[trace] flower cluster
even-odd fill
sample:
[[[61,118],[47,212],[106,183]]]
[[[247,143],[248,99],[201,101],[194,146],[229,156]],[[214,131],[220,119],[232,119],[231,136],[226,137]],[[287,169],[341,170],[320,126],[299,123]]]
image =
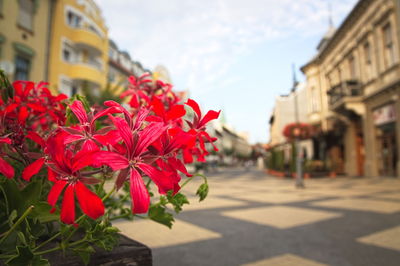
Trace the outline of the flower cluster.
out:
[[[193,176],[186,169],[185,164],[195,160],[204,161],[207,154],[206,144],[210,143],[213,147],[216,140],[206,132],[206,125],[210,121],[218,118],[220,112],[210,111],[203,115],[197,103],[189,98],[185,104],[180,97],[172,91],[172,86],[158,80],[154,81],[147,74],[139,78],[131,77],[129,88],[121,96],[130,106],[111,101],[105,101],[102,110],[93,109],[80,97],[68,101],[65,95],[52,96],[45,83],[35,84],[31,82],[19,81],[12,83],[13,94],[8,93],[0,102],[0,173],[9,179],[17,177],[15,169],[21,169],[21,181],[22,186],[36,178],[44,178],[42,174],[47,172],[46,181],[52,185],[47,197],[47,201],[55,211],[61,198],[61,221],[67,224],[76,224],[75,197],[82,212],[94,220],[105,214],[104,200],[94,191],[94,185],[103,183],[105,174],[115,176],[115,189],[119,189],[128,183],[132,205],[132,212],[136,214],[145,213],[149,210],[150,198],[148,189],[142,177],[147,176],[157,187],[160,194],[176,194],[180,189],[181,173],[189,177]]]
[[[302,139],[302,140],[311,138],[313,135],[314,130],[312,126],[306,123],[290,123],[285,126],[283,131],[282,133],[289,141],[293,140],[297,138]]]

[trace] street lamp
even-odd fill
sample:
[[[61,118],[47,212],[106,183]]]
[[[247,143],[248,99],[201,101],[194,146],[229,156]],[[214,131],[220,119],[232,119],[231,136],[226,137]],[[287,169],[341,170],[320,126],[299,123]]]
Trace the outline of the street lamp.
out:
[[[300,148],[301,150],[300,143],[300,132],[298,132],[300,129],[295,128],[295,131],[299,133],[295,134],[295,138],[296,158],[296,181],[295,186],[298,188],[304,188],[302,165],[302,158]],[[296,79],[295,70],[295,66],[293,63],[292,67],[293,75],[293,86],[291,92],[292,92],[294,97],[295,111],[295,122],[298,127],[299,124],[299,117],[298,102],[296,90],[298,83]]]

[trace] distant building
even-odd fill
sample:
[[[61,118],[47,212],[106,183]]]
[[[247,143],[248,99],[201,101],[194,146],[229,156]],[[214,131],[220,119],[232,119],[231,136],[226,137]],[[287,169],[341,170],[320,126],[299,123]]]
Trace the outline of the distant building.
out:
[[[31,80],[37,82],[47,80],[47,67],[50,32],[49,31],[52,1],[48,0],[36,1],[26,0],[12,1],[0,1],[0,68],[3,69],[11,80]]]
[[[106,72],[108,57],[108,30],[106,26],[100,10],[93,0],[56,0],[52,9],[51,42],[49,72],[49,81],[52,87],[70,96],[84,90],[88,90],[95,94],[105,87],[106,83]]]
[[[318,47],[317,55],[301,68],[307,78],[308,116],[311,123],[320,129],[320,134],[314,138],[315,145],[321,159],[328,160],[336,172],[340,172],[355,176],[400,176],[400,56],[399,36],[400,24],[400,2],[396,0],[360,0],[337,30],[330,28]]]
[[[127,87],[128,83],[128,78],[131,76],[139,77],[147,72],[151,73],[150,71],[145,69],[139,62],[132,60],[128,52],[120,50],[115,42],[109,39],[109,55],[107,75],[107,81],[109,86],[116,89],[116,92],[120,92]]]
[[[274,108],[269,121],[270,127],[270,140],[267,147],[276,149],[284,152],[284,160],[287,165],[291,159],[292,145],[283,134],[284,129],[286,125],[297,122],[302,123],[308,123],[307,110],[307,91],[304,83],[300,83],[295,91],[291,92],[287,95],[281,95],[276,98]],[[299,143],[305,158],[312,158],[312,144],[311,140],[304,140]],[[296,116],[296,102],[297,100],[298,118]]]
[[[273,146],[284,143],[286,142],[286,138],[282,135],[283,130],[287,124],[296,122],[295,109],[295,102],[297,99],[298,107],[299,122],[308,122],[307,111],[307,104],[303,104],[307,102],[307,92],[305,88],[305,84],[302,83],[298,85],[298,89],[294,92],[292,92],[287,95],[282,95],[277,97],[275,101],[275,105],[272,113],[270,119],[270,138],[269,145]]]

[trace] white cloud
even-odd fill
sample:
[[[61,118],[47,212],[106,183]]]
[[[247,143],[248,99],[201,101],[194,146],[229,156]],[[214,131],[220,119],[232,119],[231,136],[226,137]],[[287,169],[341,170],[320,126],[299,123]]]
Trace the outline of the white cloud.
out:
[[[140,61],[146,67],[152,68],[161,63],[167,67],[171,74],[174,82],[179,85],[178,89],[189,89],[197,95],[205,94],[221,86],[227,86],[231,83],[219,79],[227,73],[237,57],[246,54],[256,46],[272,40],[277,40],[285,38],[301,38],[305,36],[321,36],[328,28],[328,1],[332,1],[333,18],[336,25],[351,8],[357,0],[247,0],[171,0],[167,1],[161,0],[95,0],[103,11],[109,30],[110,36],[120,48],[128,50],[133,58]],[[232,80],[228,76],[224,79]]]
[[[190,85],[192,90],[199,90],[205,87],[209,84],[201,84],[205,76],[215,76],[213,72],[224,72],[217,69],[227,69],[232,62],[231,58],[248,51],[254,45],[269,40],[294,35],[320,34],[326,30],[328,17],[328,7],[327,0],[300,0],[296,1],[288,0],[220,0],[216,1],[210,0],[202,1],[192,0],[184,1],[172,0],[168,1],[156,0],[141,1],[123,0],[96,0],[102,9],[110,29],[110,35],[120,47],[127,49],[135,59],[139,59],[146,66],[151,68],[160,63],[166,65],[171,71],[173,78],[190,77],[193,81]],[[333,8],[335,17],[354,4],[355,0],[336,1]],[[215,81],[207,78],[208,83]]]

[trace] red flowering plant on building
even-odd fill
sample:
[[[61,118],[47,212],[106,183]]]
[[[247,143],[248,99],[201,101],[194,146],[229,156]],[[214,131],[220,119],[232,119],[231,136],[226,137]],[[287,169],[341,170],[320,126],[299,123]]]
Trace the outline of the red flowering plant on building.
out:
[[[82,96],[77,95],[70,99],[63,95],[53,95],[44,83],[35,84],[27,81],[16,81],[11,85],[1,72],[0,130],[0,259],[8,265],[47,265],[46,254],[56,251],[72,252],[80,256],[87,264],[94,245],[110,251],[117,243],[118,229],[112,226],[112,221],[119,219],[132,219],[137,216],[150,219],[170,227],[174,221],[173,214],[166,208],[170,204],[177,214],[188,201],[180,189],[197,175],[187,170],[185,164],[195,160],[204,161],[207,154],[206,143],[213,144],[216,140],[206,132],[206,123],[219,117],[219,112],[209,111],[203,116],[197,103],[190,98],[185,104],[172,90],[172,86],[157,80],[153,81],[147,74],[138,78],[131,77],[129,89],[120,96],[127,99],[129,106],[106,100],[102,109],[92,108]],[[207,179],[203,176],[204,182],[196,192],[202,201],[208,193]],[[192,116],[186,116],[187,111],[192,112]],[[187,179],[183,182],[181,174]]]
[[[294,140],[294,139],[298,138],[301,140],[312,138],[314,130],[312,126],[306,123],[288,123],[284,128],[282,134],[290,141]]]

